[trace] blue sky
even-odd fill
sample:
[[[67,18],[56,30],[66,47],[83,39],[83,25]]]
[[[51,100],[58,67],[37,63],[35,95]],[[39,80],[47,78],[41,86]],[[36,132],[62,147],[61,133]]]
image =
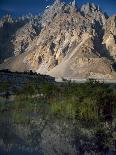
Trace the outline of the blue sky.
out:
[[[15,14],[16,15],[21,15],[25,14],[29,12],[32,12],[34,14],[38,14],[42,12],[48,4],[49,5],[51,4],[55,1],[53,0],[0,0],[0,10]],[[109,15],[116,14],[116,0],[77,0],[77,3],[80,5],[84,3],[91,2],[96,4],[100,6],[100,9],[101,7],[103,11],[108,13]],[[69,2],[73,0],[71,0],[63,0],[68,3]]]

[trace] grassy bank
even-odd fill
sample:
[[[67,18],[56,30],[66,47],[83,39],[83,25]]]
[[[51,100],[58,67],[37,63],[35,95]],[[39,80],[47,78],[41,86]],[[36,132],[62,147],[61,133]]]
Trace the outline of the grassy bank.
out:
[[[8,104],[9,103],[0,103],[0,112],[1,114],[5,112],[12,112],[12,118],[13,118],[17,119],[14,121],[18,122],[22,121],[25,122],[29,122],[28,118],[27,120],[22,118],[26,118],[26,113],[36,113],[47,114],[50,116],[54,116],[58,118],[60,118],[75,119],[83,121],[96,122],[112,122],[113,118],[114,120],[116,116],[116,86],[114,85],[108,85],[92,80],[90,80],[84,84],[79,84],[67,82],[63,83],[54,83],[44,82],[38,85],[37,85],[33,83],[29,83],[26,85],[20,90],[15,90],[15,92],[14,101]],[[6,100],[8,100],[8,95],[7,98]]]

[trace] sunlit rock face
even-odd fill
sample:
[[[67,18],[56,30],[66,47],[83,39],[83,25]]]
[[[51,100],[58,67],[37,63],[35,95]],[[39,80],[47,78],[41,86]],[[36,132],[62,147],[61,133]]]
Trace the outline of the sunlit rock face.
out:
[[[109,55],[109,57],[110,55],[115,62],[116,60],[116,15],[113,15],[111,18],[110,16],[106,23],[105,32],[103,39],[103,43],[105,46]]]
[[[111,79],[115,77],[115,70],[114,66],[116,58],[116,19],[115,15],[109,18],[99,7],[94,4],[89,3],[82,5],[80,9],[74,1],[67,4],[60,0],[56,0],[53,4],[46,9],[41,17],[31,15],[17,19],[18,20],[9,19],[8,24],[10,21],[10,26],[13,26],[13,31],[6,40],[5,44],[0,44],[0,54],[1,62],[6,61],[0,65],[0,69],[6,68],[20,71],[20,68],[26,70],[32,70],[42,74],[48,74],[56,77],[79,78],[94,78]],[[3,35],[5,34],[3,30],[4,20],[1,20],[0,25],[0,33]],[[14,65],[17,61],[18,65]],[[27,65],[29,67],[23,67]],[[3,43],[3,36],[2,40]]]

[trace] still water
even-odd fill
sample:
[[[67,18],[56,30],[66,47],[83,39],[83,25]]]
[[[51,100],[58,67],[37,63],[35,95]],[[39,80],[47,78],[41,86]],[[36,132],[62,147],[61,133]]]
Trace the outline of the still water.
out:
[[[0,155],[116,155],[116,115],[115,111],[116,107],[112,104],[108,104],[110,100],[102,107],[101,106],[99,111],[94,101],[91,102],[90,98],[85,100],[80,104],[81,100],[78,102],[77,98],[73,96],[72,98],[64,97],[58,99],[56,98],[27,98],[23,98],[18,96],[15,101],[10,101],[6,102],[7,100],[1,102],[0,107]],[[103,99],[99,102],[102,103]]]
[[[4,112],[1,117],[0,124],[0,155],[116,155],[115,149],[115,145],[114,136],[116,132],[115,131],[113,125],[106,124],[102,124],[102,129],[104,130],[98,129],[97,125],[93,126],[91,122],[90,124],[84,122],[84,126],[82,121],[72,120],[66,118],[60,118],[50,117],[46,115],[34,114],[27,114],[30,119],[27,123],[23,123],[19,121],[19,118],[24,117],[23,113],[21,111],[20,115],[14,117],[18,117],[18,121],[14,123],[11,118],[12,115]]]

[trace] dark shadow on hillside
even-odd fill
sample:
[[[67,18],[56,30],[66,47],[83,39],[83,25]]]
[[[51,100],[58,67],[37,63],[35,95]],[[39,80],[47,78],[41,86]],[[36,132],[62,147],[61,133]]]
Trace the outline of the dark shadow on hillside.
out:
[[[14,40],[14,35],[18,29],[25,25],[27,22],[27,20],[23,21],[24,20],[17,22],[14,21],[12,22],[7,21],[7,18],[6,21],[3,22],[3,26],[0,27],[0,63],[2,63],[4,59],[6,59],[12,56],[13,55],[14,47],[13,42],[12,44],[11,40]]]

